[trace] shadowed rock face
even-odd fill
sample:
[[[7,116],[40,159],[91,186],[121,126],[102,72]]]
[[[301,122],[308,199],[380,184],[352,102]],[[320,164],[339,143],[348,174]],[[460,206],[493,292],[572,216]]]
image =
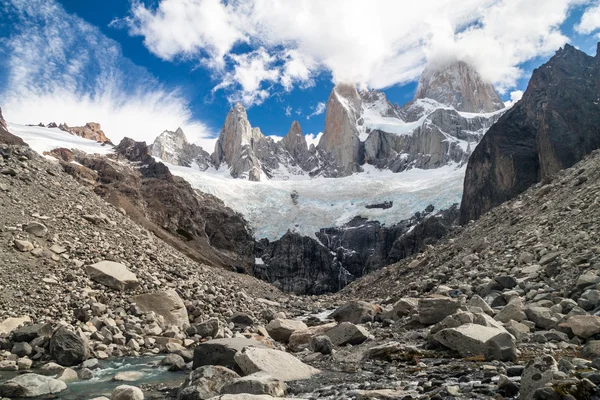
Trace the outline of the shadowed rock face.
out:
[[[360,170],[361,158],[361,145],[358,134],[357,121],[360,115],[361,109],[361,100],[354,84],[337,84],[333,90],[328,100],[326,110],[326,117],[324,133],[318,145],[318,148],[332,154],[336,162],[339,175],[343,176]]]
[[[210,154],[199,146],[189,143],[182,129],[179,128],[174,132],[167,130],[157,137],[151,147],[151,154],[170,164],[179,165],[189,167],[194,163],[201,170],[206,170],[212,163],[210,158]]]
[[[8,132],[8,128],[6,123],[3,117],[1,107],[0,110],[0,144],[17,145],[25,145],[24,141],[20,138]]]
[[[90,155],[75,151],[72,156],[80,165],[64,161],[61,162],[63,169],[87,185],[93,186],[96,193],[115,206],[125,209],[129,217],[184,253],[194,259],[211,265],[227,267],[236,266],[249,270],[254,263],[254,241],[243,217],[227,207],[214,196],[196,191],[182,178],[174,176],[164,164],[155,161],[145,143],[126,138],[115,149],[117,156],[136,163],[136,168],[125,163],[116,161],[104,156]],[[58,152],[52,153],[60,159],[65,161],[65,150],[60,148]]]
[[[500,118],[498,122],[491,127],[473,153],[467,167],[461,211],[460,222],[464,223],[477,218],[494,207],[514,197],[539,181],[552,176],[562,169],[572,166],[593,150],[600,147],[600,108],[597,101],[600,96],[600,56],[591,57],[567,44],[544,65],[535,70],[523,98]]]
[[[443,67],[426,68],[421,76],[415,97],[415,99],[429,98],[454,108],[458,111],[474,113],[483,113],[496,111],[501,109],[505,106],[490,82],[484,81],[476,70],[463,61],[457,61]]]

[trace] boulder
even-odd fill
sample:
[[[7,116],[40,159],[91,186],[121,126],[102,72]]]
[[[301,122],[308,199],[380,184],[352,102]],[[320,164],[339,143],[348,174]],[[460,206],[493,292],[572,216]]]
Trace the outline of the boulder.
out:
[[[236,353],[235,358],[236,363],[245,374],[251,374],[259,372],[265,372],[280,380],[287,381],[307,379],[313,375],[319,373],[320,371],[302,362],[290,354],[282,351],[271,349],[265,349],[253,347],[247,347]]]
[[[177,400],[199,400],[208,399],[218,395],[223,387],[225,385],[240,377],[236,372],[222,366],[216,366],[206,365],[195,370],[190,373],[180,388],[177,395]]]
[[[355,325],[349,322],[342,322],[333,328],[325,332],[324,334],[329,337],[334,345],[339,346],[345,345],[347,344],[356,345],[361,343],[368,339],[369,333],[364,327]]]
[[[125,385],[121,385],[116,387],[113,391],[111,395],[110,400],[144,400],[144,395],[141,389],[134,386]]]
[[[291,335],[295,332],[304,330],[308,328],[304,322],[296,320],[276,318],[267,324],[266,329],[270,336],[277,341],[284,343],[288,342]]]
[[[552,356],[545,356],[530,361],[527,365],[521,377],[521,386],[519,399],[524,400],[528,400],[533,398],[533,393],[538,389],[543,387],[552,381],[555,373],[558,372],[558,367],[556,362]]]
[[[309,346],[311,339],[315,336],[324,334],[327,331],[335,327],[337,323],[334,322],[326,324],[313,326],[306,329],[294,332],[290,337],[288,343],[288,348],[293,351],[300,351]]]
[[[50,341],[49,348],[51,356],[59,364],[63,366],[71,366],[79,364],[89,357],[90,352],[88,340],[70,331],[65,327],[60,327],[53,335]]]
[[[446,316],[454,314],[460,307],[460,303],[456,300],[448,297],[432,297],[430,298],[425,298],[419,299],[418,306],[419,321],[421,324],[430,325],[435,324],[442,321]]]
[[[23,326],[17,329],[12,332],[12,340],[18,342],[30,342],[40,337],[46,337],[50,338],[53,334],[53,330],[52,325],[48,323],[49,324],[36,324]]]
[[[472,307],[477,307],[481,308],[482,311],[489,315],[493,315],[494,311],[493,310],[485,300],[478,295],[473,295],[471,299],[469,300],[468,305]]]
[[[600,317],[595,315],[577,315],[569,318],[566,323],[571,329],[576,336],[586,339],[591,336],[600,333]]]
[[[217,334],[220,328],[220,323],[218,318],[212,318],[208,320],[190,327],[187,331],[190,336],[192,336],[196,334],[203,338],[209,337],[214,338]]]
[[[549,330],[553,328],[558,324],[559,320],[559,314],[556,313],[545,307],[533,306],[527,306],[525,309],[525,313],[527,317],[530,321],[534,322],[537,327],[545,330]]]
[[[28,224],[27,224],[24,230],[29,233],[37,237],[43,237],[47,234],[48,230],[46,226],[40,223],[36,222],[32,222]]]
[[[182,371],[186,369],[186,363],[184,359],[180,355],[171,353],[173,354],[171,354],[167,355],[164,359],[161,360],[161,365],[165,365],[169,366],[169,371]]]
[[[59,373],[56,377],[56,379],[60,380],[66,383],[73,382],[77,381],[79,379],[76,371],[70,368],[65,368],[64,370]]]
[[[231,321],[237,329],[243,329],[254,324],[254,321],[252,317],[245,313],[237,312],[235,313],[234,313],[230,319],[230,323]]]
[[[125,265],[116,262],[108,261],[103,261],[86,267],[86,272],[90,278],[96,282],[111,288],[122,291],[135,288],[139,286],[138,280],[135,274],[130,271]]]
[[[285,400],[289,398],[275,398],[269,395],[265,395],[243,394],[226,394],[214,397],[208,400]],[[288,399],[291,400],[293,399]]]
[[[121,371],[123,372],[119,372],[113,376],[112,380],[114,381],[123,382],[132,382],[140,380],[145,377],[145,373],[140,371]]]
[[[330,316],[332,318],[338,323],[345,322],[349,322],[355,324],[362,324],[368,322],[373,322],[376,314],[381,311],[379,307],[370,303],[363,301],[352,301],[345,304],[336,309]]]
[[[276,397],[283,397],[287,389],[285,382],[279,379],[275,378],[269,374],[262,372],[258,372],[253,374],[240,378],[234,380],[224,386],[221,391],[222,394],[253,394],[260,395],[264,394]]]
[[[173,325],[183,330],[189,328],[189,317],[184,303],[175,290],[171,289],[170,290],[133,296],[132,300],[140,309],[144,313],[154,312],[163,317],[166,326]]]
[[[24,240],[15,239],[14,241],[14,245],[17,249],[18,250],[22,252],[29,252],[33,250],[34,248],[33,244],[31,242]]]
[[[318,335],[320,336],[315,336],[311,339],[310,344],[310,348],[315,352],[327,355],[332,353],[333,349],[333,343],[329,336],[323,335]]]
[[[226,367],[230,369],[235,369],[237,365],[234,359],[236,353],[246,347],[267,348],[264,344],[253,339],[241,338],[226,338],[211,340],[201,344],[194,349],[193,368],[194,369],[207,365],[218,365]]]
[[[402,298],[393,304],[393,314],[397,317],[403,317],[412,314],[417,308],[419,299],[415,298]]]
[[[519,322],[523,321],[526,317],[522,304],[521,305],[519,300],[519,302],[509,302],[494,318],[498,321],[506,323],[512,320]]]
[[[15,377],[5,382],[0,385],[0,396],[3,396],[11,398],[33,397],[43,396],[58,393],[68,388],[67,387],[66,383],[60,380],[41,375],[33,374],[23,374]]]
[[[581,357],[592,360],[596,358],[600,358],[600,340],[592,340],[587,342],[581,351]]]
[[[30,316],[24,316],[22,317],[18,317],[8,318],[4,320],[0,323],[0,335],[4,334],[8,335],[20,326],[31,321]]]
[[[484,354],[486,361],[515,361],[517,357],[517,351],[515,339],[512,335],[506,332],[497,335],[487,340],[485,344],[486,348]]]
[[[455,328],[448,328],[440,331],[434,335],[434,339],[443,345],[458,352],[464,357],[481,356],[485,354],[487,347],[486,342],[498,335],[506,333],[505,329],[500,329],[496,327],[491,327],[474,324],[466,324]]]

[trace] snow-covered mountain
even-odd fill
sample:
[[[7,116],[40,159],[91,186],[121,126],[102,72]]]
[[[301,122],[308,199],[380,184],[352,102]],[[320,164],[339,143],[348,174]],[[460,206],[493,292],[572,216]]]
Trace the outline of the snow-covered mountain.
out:
[[[287,179],[295,175],[341,177],[363,171],[366,164],[398,173],[412,168],[433,169],[451,165],[462,166],[483,135],[505,110],[502,102],[490,83],[482,79],[475,69],[461,61],[436,69],[427,68],[423,74],[414,100],[401,107],[392,104],[383,93],[375,90],[357,90],[355,83],[340,83],[334,87],[327,102],[325,126],[318,145],[308,147],[299,123],[295,121],[284,139],[279,142],[263,135],[258,127],[252,127],[242,104],[236,104],[229,112],[209,160],[204,150],[191,147],[180,130],[175,133],[166,132],[157,138],[153,146],[153,155],[175,165],[188,166],[195,163],[200,170],[226,168],[232,177],[258,181],[266,179]]]

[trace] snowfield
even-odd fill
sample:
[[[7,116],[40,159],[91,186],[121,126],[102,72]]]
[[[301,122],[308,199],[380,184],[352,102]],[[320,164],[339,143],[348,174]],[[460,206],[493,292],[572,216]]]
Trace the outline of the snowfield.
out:
[[[459,168],[452,166],[431,170],[415,169],[399,173],[376,169],[370,165],[363,166],[366,171],[343,178],[311,178],[307,175],[285,177],[257,182],[231,178],[227,168],[209,169],[205,173],[196,169],[167,164],[172,173],[185,179],[196,189],[217,196],[228,206],[244,215],[254,232],[255,238],[278,239],[289,230],[312,237],[319,229],[344,224],[357,215],[389,225],[409,217],[432,204],[439,210],[460,201],[464,176],[466,167]],[[19,136],[40,154],[58,147],[81,150],[90,153],[107,154],[112,151],[112,147],[81,138],[56,129],[9,124],[10,131]],[[393,200],[393,207],[388,209],[366,209],[366,205],[385,202]]]
[[[364,172],[341,178],[310,178],[306,176],[293,176],[288,180],[275,180],[255,182],[231,178],[227,169],[200,171],[195,169],[167,164],[173,174],[183,177],[196,189],[216,196],[224,201],[226,205],[243,214],[254,231],[255,238],[278,239],[289,230],[311,237],[322,228],[342,225],[357,215],[389,225],[410,217],[416,212],[424,210],[430,203],[438,209],[460,202],[465,169],[449,166],[433,170],[414,169],[400,173],[379,170],[367,165]],[[366,209],[366,205],[380,203],[393,200],[393,207],[388,209]]]

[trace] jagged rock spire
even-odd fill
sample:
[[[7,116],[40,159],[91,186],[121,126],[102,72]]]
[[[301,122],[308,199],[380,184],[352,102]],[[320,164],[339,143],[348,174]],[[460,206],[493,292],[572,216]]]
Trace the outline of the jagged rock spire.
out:
[[[299,154],[306,152],[308,149],[307,142],[302,132],[301,126],[298,121],[293,121],[289,131],[285,137],[281,140],[281,144],[294,158],[298,158]]]

